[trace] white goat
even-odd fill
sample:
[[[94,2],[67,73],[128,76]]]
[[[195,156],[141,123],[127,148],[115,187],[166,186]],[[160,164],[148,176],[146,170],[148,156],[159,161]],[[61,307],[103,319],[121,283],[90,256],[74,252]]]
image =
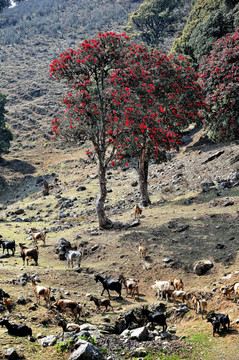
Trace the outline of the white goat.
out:
[[[156,292],[156,296],[158,300],[159,298],[159,294],[162,300],[163,298],[163,296],[164,292],[170,288],[170,282],[168,281],[155,281],[155,284],[151,286]],[[168,294],[166,294],[166,300],[168,300]]]
[[[236,303],[237,300],[238,295],[239,297],[239,283],[235,283],[234,286],[234,300]]]
[[[77,263],[78,269],[80,266],[80,265],[82,258],[82,253],[79,251],[75,251],[71,250],[67,253],[66,257],[67,255],[67,263],[69,268],[71,264],[72,269],[73,268],[73,264],[75,260]]]

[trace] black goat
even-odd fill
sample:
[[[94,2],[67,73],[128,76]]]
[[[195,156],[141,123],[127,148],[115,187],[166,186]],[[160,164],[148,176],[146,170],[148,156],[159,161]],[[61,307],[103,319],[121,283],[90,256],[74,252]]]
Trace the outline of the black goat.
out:
[[[163,331],[166,331],[167,327],[166,320],[166,316],[164,313],[156,311],[154,312],[152,312],[147,309],[143,307],[142,311],[142,315],[145,315],[150,322],[151,322],[152,326],[153,329],[154,327],[154,323],[159,324],[157,325],[163,326]]]
[[[100,275],[95,275],[94,279],[95,279],[96,282],[100,281],[101,282],[103,286],[103,290],[101,294],[102,297],[105,290],[107,290],[109,298],[110,298],[110,295],[109,290],[116,291],[119,295],[119,297],[121,297],[122,285],[122,283],[118,280],[108,278],[104,278]]]
[[[215,333],[214,328],[214,326],[216,330],[218,327],[218,331],[217,331],[219,334],[220,325],[224,326],[223,327],[223,330],[224,332],[229,330],[230,324],[230,320],[228,315],[226,314],[218,314],[214,312],[210,312],[207,317],[207,321],[215,324],[213,326],[213,333]],[[219,329],[218,326],[218,321],[219,323]],[[216,321],[216,323],[215,323],[213,322]]]
[[[10,298],[10,295],[4,291],[4,290],[0,288],[0,300],[1,300],[5,298]]]
[[[25,325],[19,325],[8,323],[10,322],[6,319],[0,321],[0,325],[3,327],[5,325],[8,331],[8,334],[18,336],[28,336],[28,335],[32,336],[32,329],[29,327]]]
[[[214,337],[216,332],[217,333],[219,334],[220,325],[220,321],[216,319],[214,320],[211,318],[210,317],[207,321],[212,323],[213,329],[213,335]]]
[[[0,247],[4,248],[3,249],[3,255],[6,249],[7,250],[7,254],[9,254],[9,250],[13,251],[12,252],[12,256],[14,256],[16,247],[14,239],[13,241],[6,241],[0,240]]]
[[[135,316],[134,313],[134,309],[127,311],[124,315],[125,320],[126,324],[126,325],[127,330],[131,324],[132,322],[133,324],[133,322],[138,324],[139,322]]]

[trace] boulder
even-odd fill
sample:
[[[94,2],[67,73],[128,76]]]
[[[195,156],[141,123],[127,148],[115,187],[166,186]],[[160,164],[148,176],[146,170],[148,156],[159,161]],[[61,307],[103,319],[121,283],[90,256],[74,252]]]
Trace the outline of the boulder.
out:
[[[81,344],[76,350],[72,352],[68,360],[103,360],[105,359],[97,347],[96,347],[90,343],[86,342],[85,344]]]
[[[13,348],[8,348],[5,355],[5,358],[11,360],[19,360],[20,358],[15,349]]]
[[[55,253],[58,254],[61,252],[65,252],[65,253],[69,251],[71,248],[71,243],[65,239],[63,238],[62,238],[56,242],[54,246],[55,250]]]
[[[215,185],[214,182],[208,179],[204,179],[206,180],[203,180],[200,184],[202,188],[203,192],[207,192],[211,190]]]
[[[197,262],[194,266],[193,270],[198,276],[199,274],[199,276],[204,274],[214,266],[213,262],[210,260],[201,260]]]
[[[131,330],[129,330],[127,329],[122,332],[120,336],[124,337],[128,337],[133,340],[144,341],[148,340],[149,334],[148,329],[144,326],[142,327]]]
[[[52,346],[56,343],[56,336],[54,335],[50,335],[48,336],[47,336],[43,338],[38,340],[39,344],[41,344],[43,347]]]

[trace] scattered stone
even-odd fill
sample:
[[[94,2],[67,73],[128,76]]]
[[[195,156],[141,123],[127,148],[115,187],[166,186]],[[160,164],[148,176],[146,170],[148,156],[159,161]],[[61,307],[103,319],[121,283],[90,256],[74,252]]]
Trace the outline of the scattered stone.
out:
[[[197,262],[194,266],[193,270],[198,276],[203,275],[214,266],[214,265],[211,260],[201,260]]]
[[[100,247],[98,246],[100,245],[96,244],[91,247],[91,251],[94,252]]]
[[[38,340],[38,343],[44,347],[51,346],[53,346],[56,342],[56,336],[54,335],[49,335],[45,337]]]
[[[182,225],[178,227],[174,230],[172,231],[177,232],[182,232],[188,229],[189,227],[189,226],[187,223],[186,225]]]
[[[145,326],[131,330],[127,329],[122,332],[120,336],[125,337],[129,337],[131,340],[144,341],[148,340],[149,334],[148,329]]]
[[[17,300],[17,304],[22,305],[26,305],[27,301],[26,300],[23,296],[22,294],[20,297],[19,295],[19,298]]]
[[[127,229],[132,227],[136,227],[140,225],[140,221],[138,218],[137,220],[133,220],[125,224],[125,228],[127,231]]]
[[[19,360],[20,358],[15,349],[13,348],[8,348],[5,355],[5,358],[11,360]]]
[[[80,186],[75,190],[80,191],[85,191],[86,189],[86,187],[84,186]]]
[[[224,150],[220,150],[222,151],[219,151],[208,158],[204,161],[203,160],[202,164],[205,164],[221,156],[224,152]]]
[[[225,248],[225,245],[221,243],[218,243],[216,246],[217,249],[221,249]]]
[[[131,352],[131,356],[134,357],[145,357],[147,355],[147,351],[144,347],[140,347],[135,349]]]
[[[225,207],[234,205],[234,198],[230,198],[228,197],[226,198],[225,198],[222,204],[224,207],[225,205]]]
[[[206,180],[203,180],[200,184],[202,188],[203,192],[209,192],[215,185],[213,181],[208,179],[204,179]]]
[[[101,353],[98,348],[91,344],[87,342],[85,344],[81,344],[76,350],[72,352],[68,360],[103,360],[105,359]]]

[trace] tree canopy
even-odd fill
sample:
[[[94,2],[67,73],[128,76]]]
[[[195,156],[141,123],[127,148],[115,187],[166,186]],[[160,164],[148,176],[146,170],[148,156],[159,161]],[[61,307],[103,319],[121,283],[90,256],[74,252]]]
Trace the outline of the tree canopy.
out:
[[[213,45],[213,49],[208,57],[204,56],[200,68],[200,83],[205,90],[207,95],[206,100],[210,107],[211,111],[203,111],[204,122],[204,126],[207,130],[208,135],[213,141],[220,142],[231,140],[239,139],[239,100],[238,96],[239,92],[239,28],[235,33],[227,35],[219,40]]]
[[[180,141],[180,130],[190,123],[198,120],[199,109],[204,105],[202,92],[197,82],[197,76],[191,68],[189,62],[181,56],[167,56],[162,53],[151,50],[144,46],[131,43],[125,34],[105,33],[99,35],[96,39],[86,40],[81,44],[77,50],[69,49],[50,65],[51,76],[67,81],[69,90],[63,101],[65,108],[63,117],[52,121],[54,137],[64,136],[68,142],[75,141],[79,143],[90,140],[93,147],[86,153],[92,158],[97,158],[100,194],[96,206],[100,227],[106,227],[111,224],[104,212],[104,203],[106,196],[106,182],[105,175],[108,165],[115,165],[116,160],[122,160],[126,151],[130,149],[132,145],[138,150],[137,154],[140,158],[139,178],[142,202],[147,206],[150,202],[147,189],[149,159],[173,147],[177,147]]]
[[[186,25],[183,31],[182,36],[176,39],[171,50],[174,52],[188,56],[196,63],[199,63],[202,55],[209,55],[213,43],[223,36],[236,30],[239,26],[239,3],[235,0],[197,0],[194,5],[191,11]]]
[[[158,46],[164,44],[166,37],[172,37],[180,29],[182,30],[183,25],[186,21],[186,19],[189,8],[185,6],[185,0],[145,0],[141,5],[138,10],[131,15],[126,30],[130,33],[132,37],[139,39],[148,45],[154,46]]]

